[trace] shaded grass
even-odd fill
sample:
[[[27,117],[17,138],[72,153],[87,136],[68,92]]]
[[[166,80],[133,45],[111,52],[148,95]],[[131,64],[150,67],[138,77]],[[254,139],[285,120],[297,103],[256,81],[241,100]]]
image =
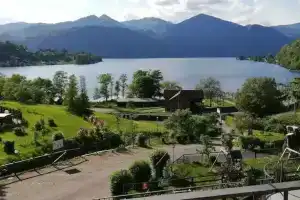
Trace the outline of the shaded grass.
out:
[[[211,184],[215,183],[216,181],[214,180],[218,178],[216,174],[213,172],[209,172],[209,166],[205,166],[200,164],[192,163],[194,164],[176,164],[172,165],[172,168],[179,177],[194,177],[194,181],[197,182],[196,185]]]
[[[279,157],[277,156],[267,156],[269,157],[257,158],[253,158],[244,160],[244,163],[249,166],[254,168],[263,170],[265,165],[271,162],[273,162],[279,159]]]
[[[149,121],[134,121],[134,123],[136,127],[136,132],[140,131],[157,132],[161,132],[166,131],[162,123],[153,122]],[[107,126],[111,129],[113,130],[117,130],[117,121],[115,116],[111,114],[107,114],[96,112],[95,111],[95,115],[101,119],[105,121],[106,125]],[[120,127],[121,131],[126,132],[130,132],[132,129],[132,121],[130,120],[121,118],[120,121]]]

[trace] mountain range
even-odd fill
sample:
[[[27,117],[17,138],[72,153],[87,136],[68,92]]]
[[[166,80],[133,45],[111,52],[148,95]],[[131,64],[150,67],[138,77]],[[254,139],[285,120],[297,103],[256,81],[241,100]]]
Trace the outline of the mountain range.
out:
[[[115,20],[106,15],[103,15],[99,17],[92,15],[74,21],[70,21],[53,24],[37,23],[33,24],[22,22],[0,25],[0,40],[6,41],[7,40],[17,43],[26,45],[30,50],[45,49],[65,49],[72,52],[78,52],[83,51],[88,52],[108,58],[138,58],[161,57],[232,57],[244,55],[245,56],[259,56],[269,54],[275,54],[279,51],[281,47],[300,37],[300,23],[296,24],[268,27],[260,25],[250,25],[244,26],[204,14],[200,14],[184,21],[176,24],[157,18],[146,18],[121,22]]]

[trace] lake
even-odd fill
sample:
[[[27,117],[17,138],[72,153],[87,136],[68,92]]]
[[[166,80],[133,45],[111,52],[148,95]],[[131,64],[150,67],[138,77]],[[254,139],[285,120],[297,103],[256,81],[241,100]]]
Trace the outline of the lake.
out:
[[[20,67],[0,68],[0,73],[10,76],[15,73],[23,75],[29,78],[43,77],[44,78],[52,78],[55,72],[59,70],[63,70],[69,74],[74,74],[78,76],[82,75],[86,77],[89,95],[92,96],[94,89],[97,84],[97,76],[102,73],[111,73],[116,79],[123,73],[128,74],[129,80],[130,82],[133,72],[139,69],[158,69],[162,71],[165,80],[170,80],[179,82],[185,89],[193,89],[201,78],[214,77],[220,81],[224,91],[237,91],[248,77],[262,77],[260,76],[274,77],[279,82],[285,83],[295,77],[300,75],[299,73],[289,71],[279,66],[270,64],[247,61],[239,61],[234,58],[183,58],[173,59],[165,58],[163,59],[104,59],[104,62],[91,65],[84,65],[80,66],[74,65],[35,66],[25,67]]]

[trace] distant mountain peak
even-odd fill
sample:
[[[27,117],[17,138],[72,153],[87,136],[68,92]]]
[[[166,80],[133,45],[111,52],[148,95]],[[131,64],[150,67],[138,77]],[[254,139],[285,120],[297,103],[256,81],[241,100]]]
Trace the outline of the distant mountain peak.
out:
[[[75,21],[82,20],[94,20],[99,18],[95,15],[91,15],[89,16],[83,17]]]
[[[99,19],[104,20],[112,20],[117,21],[113,19],[112,18],[105,14],[104,14],[100,16]]]

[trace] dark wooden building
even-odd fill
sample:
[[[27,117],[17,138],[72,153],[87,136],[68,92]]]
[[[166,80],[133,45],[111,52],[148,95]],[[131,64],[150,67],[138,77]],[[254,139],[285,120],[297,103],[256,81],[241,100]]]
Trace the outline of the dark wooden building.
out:
[[[165,107],[165,111],[172,112],[178,109],[189,109],[194,113],[200,112],[201,110],[200,106],[196,104],[201,104],[204,97],[203,91],[201,90],[164,90]]]

